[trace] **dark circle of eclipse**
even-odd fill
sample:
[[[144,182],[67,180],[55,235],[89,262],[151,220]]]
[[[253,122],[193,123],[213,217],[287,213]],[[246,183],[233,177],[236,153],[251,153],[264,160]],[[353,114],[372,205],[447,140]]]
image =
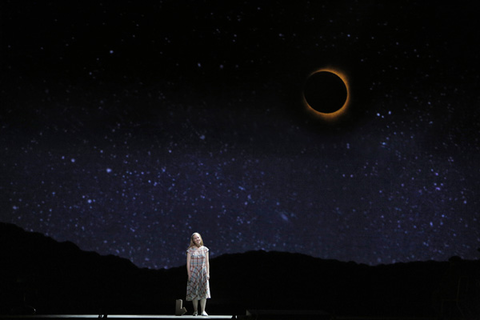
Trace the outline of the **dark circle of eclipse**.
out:
[[[343,79],[335,73],[327,71],[320,71],[312,74],[307,79],[304,90],[304,98],[309,107],[318,112],[324,114],[330,114],[339,111],[346,103],[348,95],[347,87]]]

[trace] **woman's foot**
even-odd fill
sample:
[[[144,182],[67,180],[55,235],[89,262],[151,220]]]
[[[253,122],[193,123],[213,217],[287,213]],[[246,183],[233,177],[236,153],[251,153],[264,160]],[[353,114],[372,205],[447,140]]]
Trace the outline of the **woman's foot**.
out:
[[[200,314],[203,316],[208,316],[208,314],[204,311]]]
[[[198,314],[197,310],[196,312],[195,310],[193,313],[193,316],[197,316]]]

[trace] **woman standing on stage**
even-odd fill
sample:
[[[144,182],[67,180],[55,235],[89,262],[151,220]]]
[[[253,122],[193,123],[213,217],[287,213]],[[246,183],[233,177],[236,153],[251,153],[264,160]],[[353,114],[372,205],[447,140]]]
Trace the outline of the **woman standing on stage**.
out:
[[[210,275],[209,254],[209,249],[204,246],[200,233],[193,233],[190,239],[190,244],[187,253],[187,263],[186,265],[188,277],[186,301],[192,301],[194,310],[193,315],[198,316],[198,301],[200,301],[200,310],[202,316],[208,316],[205,310],[206,304],[206,299],[211,298],[209,284]]]

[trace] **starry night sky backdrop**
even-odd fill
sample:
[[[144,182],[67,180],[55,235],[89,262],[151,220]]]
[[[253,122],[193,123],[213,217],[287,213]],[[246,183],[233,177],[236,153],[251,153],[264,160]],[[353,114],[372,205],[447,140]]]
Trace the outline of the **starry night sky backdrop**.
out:
[[[431,1],[201,1],[15,1],[1,1],[1,109],[0,113],[1,173],[0,220],[65,241],[72,241],[82,249],[128,258],[139,267],[159,268],[183,266],[190,233],[200,231],[213,256],[259,249],[305,253],[316,257],[371,264],[447,259],[453,255],[477,260],[480,243],[479,203],[480,173],[479,131],[480,127],[479,25],[475,0],[450,3]],[[335,123],[325,123],[306,114],[300,98],[307,75],[317,68],[336,67],[348,76],[352,100],[347,115]]]

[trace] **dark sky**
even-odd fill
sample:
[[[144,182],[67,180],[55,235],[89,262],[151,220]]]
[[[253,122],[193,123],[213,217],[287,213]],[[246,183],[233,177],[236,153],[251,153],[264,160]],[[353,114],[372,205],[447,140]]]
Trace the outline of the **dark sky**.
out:
[[[480,173],[479,131],[480,127],[479,30],[477,2],[396,1],[12,1],[0,2],[1,105],[0,118],[1,175],[0,220],[65,241],[72,241],[82,249],[129,258],[139,267],[160,268],[185,264],[185,250],[192,232],[200,232],[213,255],[263,249],[303,253],[316,257],[370,264],[449,259],[452,255],[478,260],[480,243],[479,203]],[[342,73],[349,88],[348,110],[333,121],[325,121],[307,112],[301,94],[309,75],[320,68]]]

